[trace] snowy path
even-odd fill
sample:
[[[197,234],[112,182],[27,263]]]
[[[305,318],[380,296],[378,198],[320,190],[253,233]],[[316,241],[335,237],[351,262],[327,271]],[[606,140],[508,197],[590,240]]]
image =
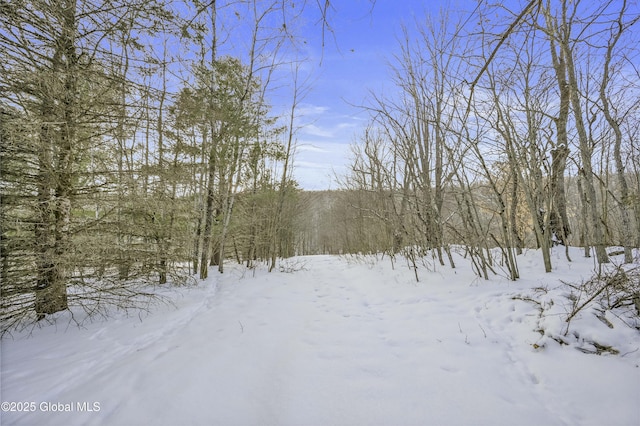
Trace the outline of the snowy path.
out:
[[[292,273],[256,273],[234,270],[218,279],[217,286],[207,282],[178,300],[179,309],[163,309],[142,321],[126,318],[88,325],[85,330],[36,330],[33,338],[3,341],[2,356],[2,401],[35,401],[39,409],[34,413],[3,413],[2,424],[215,425],[384,424],[426,424],[499,425],[640,424],[640,370],[619,358],[590,356],[557,347],[535,352],[537,311],[530,305],[511,298],[525,284],[476,282],[472,276],[460,273],[455,282],[448,283],[436,272],[417,285],[406,268],[390,269],[387,261],[376,265],[351,264],[333,257],[305,258],[305,269]],[[74,404],[74,412],[42,413],[41,402]],[[99,402],[100,412],[78,413],[76,402]]]

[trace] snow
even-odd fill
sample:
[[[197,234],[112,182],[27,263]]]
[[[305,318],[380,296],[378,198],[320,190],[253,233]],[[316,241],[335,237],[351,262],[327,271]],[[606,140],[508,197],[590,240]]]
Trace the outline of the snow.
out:
[[[39,425],[410,425],[640,425],[640,334],[620,313],[604,312],[613,329],[586,309],[573,318],[565,337],[566,315],[571,305],[561,281],[579,283],[593,275],[593,260],[581,258],[577,249],[570,264],[560,251],[554,253],[554,272],[545,275],[539,252],[529,251],[519,258],[522,279],[514,283],[497,276],[488,281],[475,278],[467,261],[458,256],[456,270],[430,263],[419,270],[420,282],[400,258],[392,265],[388,258],[320,256],[300,257],[283,261],[281,271],[251,270],[230,263],[225,272],[190,288],[160,289],[174,304],[156,306],[151,313],[142,317],[117,314],[111,318],[88,321],[77,327],[65,313],[55,323],[17,332],[1,341],[1,399],[24,411],[3,411],[0,424]],[[580,350],[593,341],[613,346],[620,354],[589,355]],[[563,335],[566,346],[551,338]],[[535,296],[541,304],[526,300]]]

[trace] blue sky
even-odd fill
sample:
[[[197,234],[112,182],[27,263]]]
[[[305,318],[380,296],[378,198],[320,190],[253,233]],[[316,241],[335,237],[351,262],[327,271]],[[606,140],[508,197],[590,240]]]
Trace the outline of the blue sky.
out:
[[[294,176],[305,190],[337,189],[333,177],[334,173],[343,174],[349,162],[350,145],[363,130],[367,122],[367,115],[361,109],[351,105],[363,105],[370,91],[378,93],[386,87],[390,87],[388,76],[388,63],[396,51],[402,22],[411,23],[417,18],[423,17],[426,5],[430,13],[437,14],[439,8],[446,7],[449,1],[407,0],[377,0],[373,8],[370,0],[334,0],[330,18],[334,34],[325,33],[325,46],[323,51],[320,26],[311,24],[308,28],[308,53],[315,78],[312,90],[305,98],[300,111],[305,126],[298,132],[298,146],[295,162]],[[474,2],[469,2],[469,6],[474,6]]]

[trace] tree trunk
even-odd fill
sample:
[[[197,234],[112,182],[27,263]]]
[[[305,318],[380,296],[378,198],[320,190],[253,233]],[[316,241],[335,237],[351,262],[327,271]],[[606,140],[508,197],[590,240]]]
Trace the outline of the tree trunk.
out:
[[[201,252],[200,269],[200,279],[205,279],[208,277],[209,255],[211,248],[211,244],[214,215],[215,191],[216,158],[217,152],[217,137],[215,119],[212,115],[215,110],[214,100],[216,88],[216,77],[215,73],[217,56],[217,33],[216,29],[217,9],[216,0],[214,0],[209,4],[210,10],[211,28],[212,36],[210,57],[211,75],[208,91],[209,115],[209,129],[211,142],[209,147],[208,170],[206,205],[204,216],[205,221],[204,225]]]
[[[209,157],[207,187],[206,202],[206,206],[204,214],[204,225],[201,252],[200,269],[200,279],[205,279],[208,277],[209,255],[211,244],[214,215],[215,191],[214,185],[215,173],[215,154],[212,146]]]
[[[545,15],[549,37],[550,51],[559,94],[559,109],[558,116],[554,120],[556,126],[557,136],[555,147],[551,152],[552,160],[550,185],[552,202],[550,223],[551,231],[555,236],[558,243],[566,246],[568,243],[567,239],[571,232],[566,209],[566,199],[564,179],[567,158],[569,154],[567,129],[570,104],[570,89],[567,79],[567,70],[564,50],[557,51],[556,40],[559,35],[556,21],[551,18],[550,10],[545,10]]]
[[[45,152],[52,148],[54,158],[49,158],[48,152],[41,163],[46,169],[41,171],[41,177],[47,180],[41,184],[39,197],[47,202],[40,207],[42,223],[38,233],[45,235],[44,242],[36,241],[41,247],[42,258],[39,265],[35,305],[36,312],[40,318],[68,308],[66,289],[69,268],[67,257],[72,251],[70,236],[73,152],[77,129],[76,119],[77,89],[77,57],[75,45],[76,23],[76,7],[75,0],[66,0],[61,3],[61,17],[62,27],[52,62],[52,79],[63,78],[60,86],[53,81],[51,97],[46,93],[43,105],[43,119],[45,123],[53,117],[60,117],[49,124],[45,124],[43,129],[45,144],[42,148]],[[54,106],[51,98],[57,98],[60,102],[60,106]],[[60,92],[56,93],[55,88],[59,88]],[[56,114],[56,109],[60,109],[60,113]]]
[[[553,202],[550,214],[550,230],[555,237],[557,243],[566,246],[568,243],[567,238],[571,233],[568,222],[568,218],[566,208],[566,197],[564,187],[564,175],[566,167],[566,162],[570,151],[564,143],[551,151],[552,159],[551,194]]]
[[[591,231],[592,242],[595,247],[597,259],[598,263],[609,263],[609,258],[603,240],[603,233],[600,223],[600,218],[598,212],[596,194],[593,178],[592,157],[593,150],[590,145],[585,126],[582,113],[582,108],[579,97],[579,90],[573,58],[568,42],[562,44],[563,53],[566,59],[568,78],[576,128],[578,134],[581,160],[584,173],[584,185],[587,207],[589,210],[589,217],[587,219],[590,225]]]
[[[622,221],[622,240],[624,248],[624,263],[633,263],[632,248],[633,244],[632,227],[630,217],[631,200],[630,200],[628,184],[625,175],[625,169],[621,151],[622,139],[622,133],[618,121],[611,115],[610,102],[606,94],[606,88],[610,78],[609,73],[613,50],[622,33],[622,21],[623,7],[617,23],[618,30],[613,36],[609,43],[605,57],[604,70],[599,94],[604,115],[607,122],[613,130],[615,136],[613,153],[616,169],[616,176],[619,186],[620,195],[617,199]]]

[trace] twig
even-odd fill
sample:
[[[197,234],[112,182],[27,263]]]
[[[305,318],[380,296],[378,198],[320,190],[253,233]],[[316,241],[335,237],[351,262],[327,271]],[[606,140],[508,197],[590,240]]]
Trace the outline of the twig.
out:
[[[487,338],[487,335],[485,330],[479,322],[478,325],[483,332],[485,338]]]

